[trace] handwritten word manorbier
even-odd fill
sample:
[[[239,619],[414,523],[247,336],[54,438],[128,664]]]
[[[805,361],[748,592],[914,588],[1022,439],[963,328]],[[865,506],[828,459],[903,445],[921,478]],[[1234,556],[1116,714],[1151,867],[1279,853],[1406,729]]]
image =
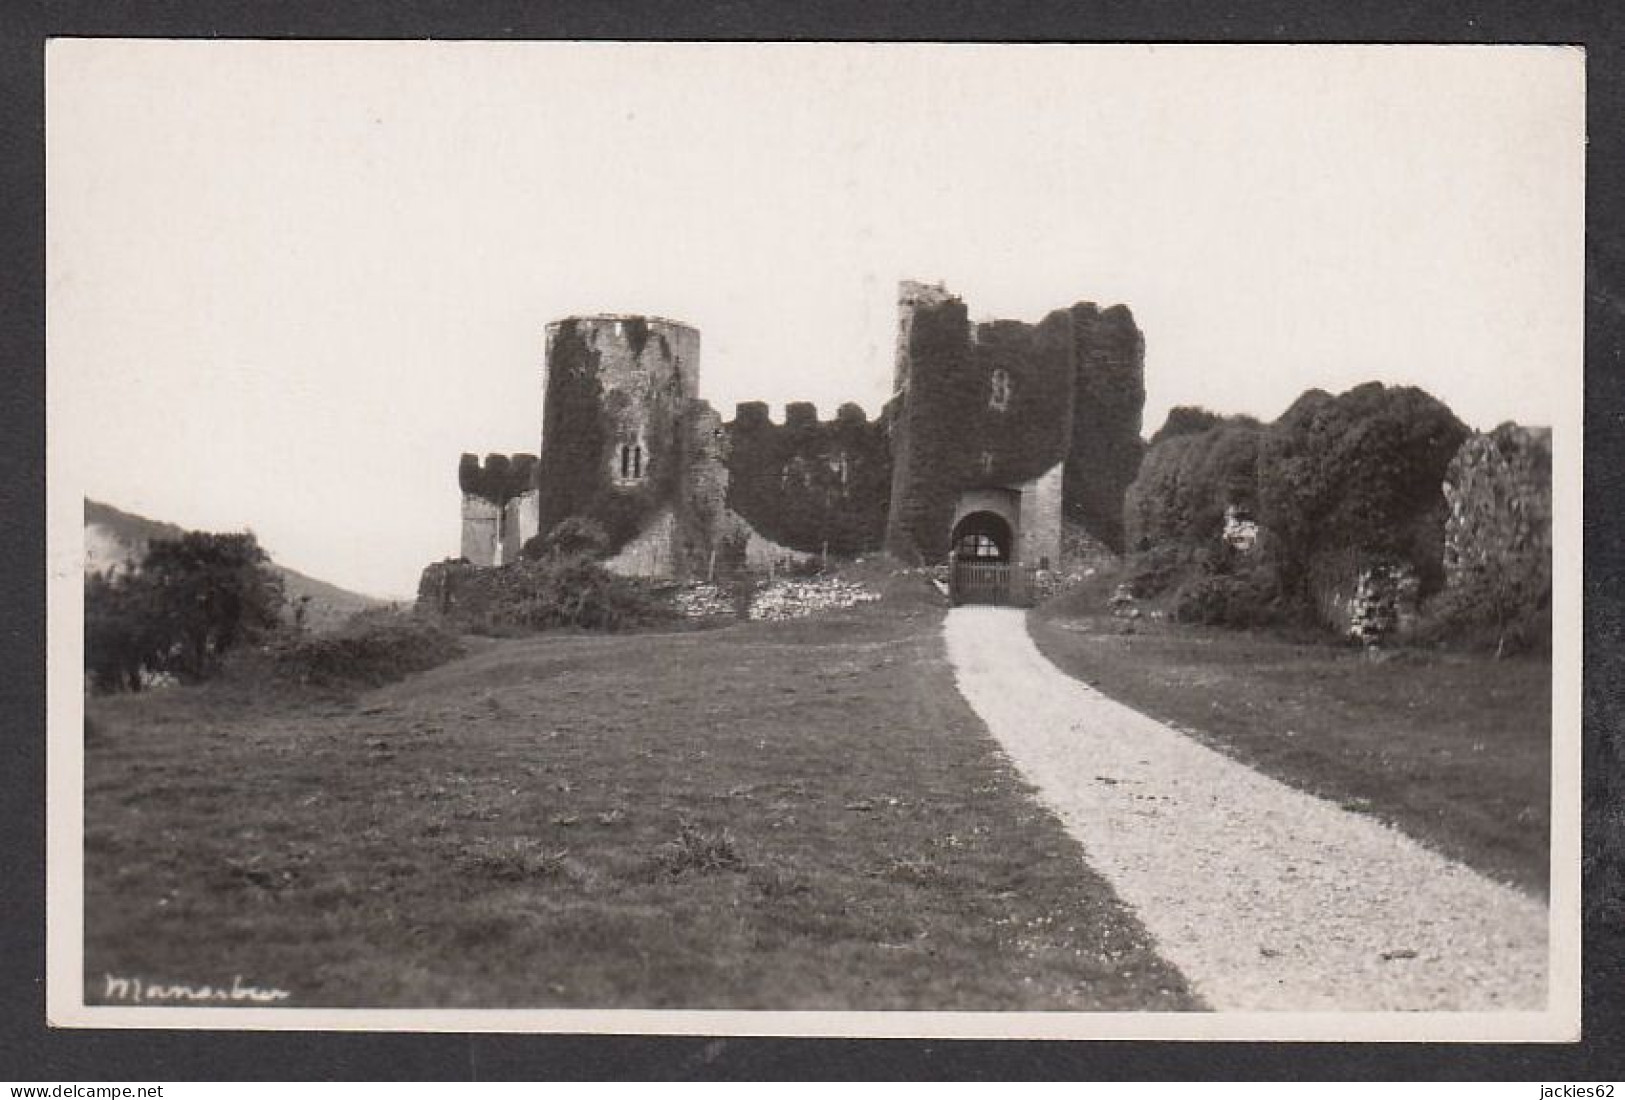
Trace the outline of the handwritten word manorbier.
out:
[[[241,975],[235,975],[230,986],[145,983],[140,977],[121,977],[105,974],[104,1000],[137,1003],[276,1003],[287,999],[292,995],[286,990],[245,984]]]

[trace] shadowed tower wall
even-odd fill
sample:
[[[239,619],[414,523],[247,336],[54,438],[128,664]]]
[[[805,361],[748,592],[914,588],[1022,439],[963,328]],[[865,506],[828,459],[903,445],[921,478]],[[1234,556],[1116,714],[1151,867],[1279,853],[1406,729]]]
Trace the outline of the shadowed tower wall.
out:
[[[1071,308],[1077,370],[1071,440],[1065,467],[1064,514],[1067,524],[1117,553],[1124,552],[1124,506],[1127,488],[1135,479],[1146,447],[1141,436],[1144,399],[1144,339],[1129,309],[1121,304],[1102,309],[1087,301]]]
[[[698,397],[700,336],[692,327],[665,319],[618,315],[570,318],[548,325],[537,519],[542,533],[571,515],[590,518],[603,525],[616,552],[644,532],[666,510],[683,508],[691,434],[690,411]]]
[[[1000,320],[971,327],[963,301],[938,289],[905,282],[901,287],[898,360],[891,441],[893,475],[884,548],[895,557],[910,564],[935,563],[947,556],[957,503],[964,492],[987,486],[1019,490],[1063,461],[1070,438],[1074,402],[1073,333],[1068,311],[1056,310],[1036,324]]]

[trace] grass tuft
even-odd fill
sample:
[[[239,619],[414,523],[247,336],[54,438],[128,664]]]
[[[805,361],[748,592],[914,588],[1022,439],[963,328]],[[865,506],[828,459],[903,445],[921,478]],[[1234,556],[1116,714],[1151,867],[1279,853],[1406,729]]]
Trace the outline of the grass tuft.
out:
[[[734,838],[728,830],[704,831],[691,822],[682,822],[675,839],[664,844],[655,852],[652,862],[657,875],[675,879],[689,873],[707,874],[723,871],[743,871],[746,865],[739,852]]]
[[[477,841],[464,848],[459,854],[457,861],[460,869],[465,875],[503,882],[517,882],[541,879],[556,879],[566,876],[568,850],[548,850],[535,841],[525,838],[512,838],[506,841]]]

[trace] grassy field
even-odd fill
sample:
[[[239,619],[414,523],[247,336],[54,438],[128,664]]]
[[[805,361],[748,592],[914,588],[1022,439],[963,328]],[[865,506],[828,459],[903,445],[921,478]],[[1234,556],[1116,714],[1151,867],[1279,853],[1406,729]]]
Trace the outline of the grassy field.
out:
[[[1111,581],[1103,580],[1033,611],[1029,627],[1041,650],[1060,667],[1121,702],[1187,730],[1212,746],[1280,780],[1385,820],[1432,847],[1495,878],[1544,897],[1548,889],[1551,716],[1551,663],[1404,649],[1375,662],[1356,649],[1268,635],[1139,619],[1131,625],[1111,617],[1105,603]]]
[[[682,634],[475,640],[467,658],[353,700],[290,696],[249,680],[90,701],[87,726],[86,997],[101,999],[107,974],[164,983],[246,983],[289,990],[288,1005],[360,1006],[969,1009],[1187,1009],[1200,1007],[1051,815],[1039,807],[955,690],[940,641],[940,609],[922,592],[826,618]]]

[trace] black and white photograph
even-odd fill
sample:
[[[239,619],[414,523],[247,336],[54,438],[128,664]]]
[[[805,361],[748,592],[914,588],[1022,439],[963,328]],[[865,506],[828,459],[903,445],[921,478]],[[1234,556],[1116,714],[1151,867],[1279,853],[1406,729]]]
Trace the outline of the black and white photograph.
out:
[[[1580,1025],[1580,514],[1584,291],[1585,51],[1571,47],[54,39],[46,52],[49,707],[47,1003],[54,1026],[936,1037],[1575,1041]]]

